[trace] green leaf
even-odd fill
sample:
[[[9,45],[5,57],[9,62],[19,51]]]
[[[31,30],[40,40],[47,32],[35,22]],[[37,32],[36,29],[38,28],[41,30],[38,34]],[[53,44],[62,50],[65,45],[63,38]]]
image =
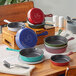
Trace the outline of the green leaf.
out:
[[[17,1],[17,3],[20,3],[22,1],[18,0]]]
[[[6,1],[7,0],[1,0],[0,3],[0,5],[4,5]]]
[[[11,4],[17,3],[17,0],[12,0]]]
[[[11,1],[13,0],[6,0],[7,4],[11,4]]]
[[[28,0],[23,0],[20,2],[24,2]]]
[[[1,3],[3,0],[0,0]]]

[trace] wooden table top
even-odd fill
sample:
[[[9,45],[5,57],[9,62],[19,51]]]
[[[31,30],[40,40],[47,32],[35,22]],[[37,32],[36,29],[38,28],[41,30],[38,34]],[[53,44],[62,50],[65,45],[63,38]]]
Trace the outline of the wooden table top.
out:
[[[50,61],[49,59],[47,60],[44,61],[44,62],[37,64],[36,63],[36,68],[31,72],[31,76],[48,76],[46,75],[51,76],[56,76],[61,74],[65,72],[67,66],[62,66],[61,67],[53,65]],[[76,56],[76,53],[75,53],[71,55],[70,54],[71,61],[69,65],[68,66],[76,66],[76,58],[75,60]],[[12,75],[8,74],[0,73],[0,76],[18,76],[16,75]],[[0,46],[2,43],[2,34],[0,34]],[[57,28],[57,30],[58,30],[58,29]],[[20,76],[21,76],[21,75],[20,74]]]

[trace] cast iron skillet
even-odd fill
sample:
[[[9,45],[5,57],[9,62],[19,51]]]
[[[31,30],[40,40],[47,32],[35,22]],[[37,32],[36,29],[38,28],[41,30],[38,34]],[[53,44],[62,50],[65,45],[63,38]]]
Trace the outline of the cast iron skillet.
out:
[[[45,20],[40,24],[34,24],[30,23],[28,19],[27,20],[28,26],[32,28],[36,28],[34,29],[39,28],[44,28]]]
[[[54,15],[51,14],[45,15],[41,9],[37,8],[33,8],[29,10],[27,14],[28,20],[33,24],[40,24],[44,21],[45,17],[52,17]]]
[[[59,66],[63,66],[68,65],[71,59],[70,59],[69,55],[73,54],[73,52],[71,52],[67,55],[55,55],[51,56],[51,58],[50,59],[53,64]]]
[[[72,37],[69,39],[68,39],[65,37],[58,35],[54,35],[56,36],[49,36],[44,39],[44,43],[49,46],[56,47],[58,47],[63,46],[68,44],[68,40],[69,41],[74,39],[74,37]]]
[[[5,19],[4,22],[8,23],[7,28],[8,26],[8,30],[16,32],[17,31],[21,29],[21,27],[24,27],[26,25],[22,22],[11,22]]]
[[[43,58],[43,54],[44,54],[43,50],[42,50],[38,48],[27,48],[19,50],[12,49],[10,48],[6,48],[6,50],[19,52],[19,54],[20,58],[24,61],[31,62],[35,62],[39,61]]]
[[[55,36],[49,36],[44,39],[44,43],[49,46],[52,46],[55,47],[53,46],[57,47],[65,45],[69,42],[68,41],[65,37],[61,36],[57,36],[59,35]]]
[[[45,19],[41,24],[34,24],[30,23],[28,19],[27,20],[28,26],[35,29],[44,28],[45,28],[45,24],[47,26],[52,26],[54,25],[50,24],[45,23]]]

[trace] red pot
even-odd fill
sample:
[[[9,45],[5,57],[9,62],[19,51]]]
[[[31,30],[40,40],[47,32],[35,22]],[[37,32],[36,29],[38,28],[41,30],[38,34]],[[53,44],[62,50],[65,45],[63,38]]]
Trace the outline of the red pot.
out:
[[[35,24],[41,24],[44,20],[45,17],[52,17],[54,15],[51,14],[45,15],[41,9],[37,8],[34,8],[30,9],[27,15],[28,19],[30,22],[30,23]]]

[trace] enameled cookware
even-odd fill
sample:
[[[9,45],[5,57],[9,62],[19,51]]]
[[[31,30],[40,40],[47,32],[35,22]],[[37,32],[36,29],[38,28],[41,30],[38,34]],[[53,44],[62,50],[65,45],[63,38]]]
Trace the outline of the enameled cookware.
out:
[[[74,22],[71,22],[67,21],[67,23],[66,28],[74,34],[76,34],[76,20],[71,20]]]
[[[56,49],[50,48],[46,46],[45,47],[45,48],[47,52],[57,54],[65,52],[67,48],[67,46],[63,48]]]
[[[16,37],[15,38],[17,46],[21,49],[33,47],[35,46],[37,42],[37,38],[38,36],[47,35],[48,33],[49,32],[45,31],[40,34],[36,34],[32,29],[22,27],[22,29],[21,29],[16,33]]]
[[[47,52],[56,54],[65,52],[67,48],[68,44],[66,44],[62,46],[56,47],[58,46],[54,47],[56,46],[49,46],[45,44],[45,48]],[[75,39],[72,37],[67,40],[69,41]]]
[[[60,47],[66,45],[67,45],[68,41],[74,39],[72,36],[69,40],[65,37],[58,35],[54,35],[56,36],[49,36],[44,39],[44,43],[49,46],[56,47]]]
[[[50,49],[59,49],[64,48],[68,46],[67,44],[63,46],[57,47],[55,47],[49,46],[45,44],[46,47]]]
[[[25,26],[26,25],[22,22],[11,22],[5,19],[4,22],[8,23],[7,28],[8,26],[8,30],[15,32],[16,32],[21,29],[21,27]]]
[[[5,48],[10,51],[14,51],[19,52],[19,57],[24,61],[31,62],[35,62],[39,61],[43,58],[43,54],[44,54],[43,50],[42,50],[38,48],[27,48],[19,50],[15,50],[10,48]]]
[[[45,17],[48,17],[46,16],[50,17],[54,16],[51,14],[45,15],[41,9],[37,8],[33,8],[31,9],[30,9],[27,15],[28,19],[30,22],[30,23],[35,24],[40,24],[44,21]]]
[[[73,54],[73,52],[71,52],[67,55],[55,55],[51,56],[50,60],[51,62],[52,63],[57,66],[63,66],[68,65],[71,59],[70,59],[69,55]]]
[[[27,20],[28,26],[35,29],[44,28],[45,28],[45,24],[47,26],[53,26],[55,25],[45,23],[45,19],[41,24],[33,24],[28,21],[28,18]]]

